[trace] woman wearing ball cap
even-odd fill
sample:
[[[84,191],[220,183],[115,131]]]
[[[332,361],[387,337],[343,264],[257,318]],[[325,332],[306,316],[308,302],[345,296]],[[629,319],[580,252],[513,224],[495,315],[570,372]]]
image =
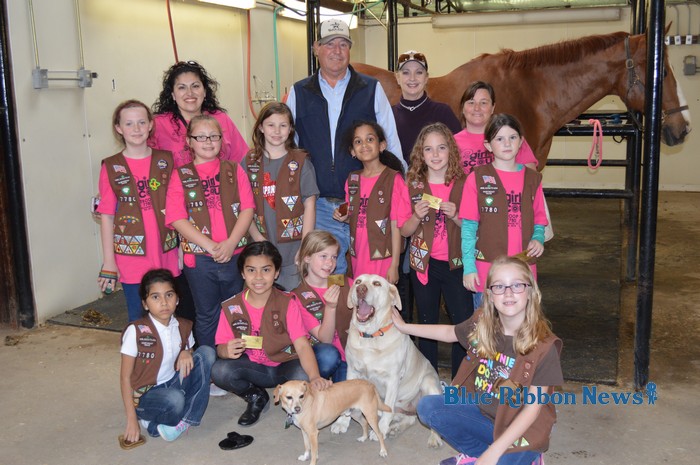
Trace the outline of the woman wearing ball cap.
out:
[[[459,121],[448,105],[433,101],[429,98],[425,90],[428,82],[428,64],[427,59],[423,53],[411,50],[400,55],[397,64],[396,78],[402,92],[402,96],[398,104],[392,107],[404,158],[409,161],[412,149],[418,135],[422,128],[429,124],[440,122],[444,124],[454,133],[460,132],[461,128]]]

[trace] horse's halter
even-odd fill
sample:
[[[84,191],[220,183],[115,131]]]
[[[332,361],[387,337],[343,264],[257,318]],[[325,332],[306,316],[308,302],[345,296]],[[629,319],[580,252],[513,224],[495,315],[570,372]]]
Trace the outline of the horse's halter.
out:
[[[639,85],[642,89],[643,92],[646,88],[639,78],[635,68],[635,64],[634,60],[631,56],[629,42],[629,35],[625,39],[625,48],[626,58],[625,65],[628,71],[628,87],[626,97],[629,101],[629,95],[635,85]],[[667,116],[684,111],[689,109],[688,105],[683,105],[683,106],[661,111],[661,122],[663,124]],[[665,76],[665,69],[664,71],[664,78]]]

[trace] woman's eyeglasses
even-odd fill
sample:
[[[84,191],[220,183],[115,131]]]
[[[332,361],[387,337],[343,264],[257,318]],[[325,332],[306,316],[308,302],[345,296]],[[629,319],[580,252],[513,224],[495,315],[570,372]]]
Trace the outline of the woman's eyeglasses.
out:
[[[508,286],[500,284],[493,285],[489,287],[490,291],[495,295],[501,295],[505,294],[506,290],[509,289],[515,294],[519,294],[524,292],[527,287],[530,287],[530,284],[522,283],[515,283]]]
[[[222,139],[222,135],[220,134],[212,134],[214,135],[207,136],[203,135],[189,136],[190,138],[195,140],[198,142],[202,143],[207,141],[216,142],[220,141]]]

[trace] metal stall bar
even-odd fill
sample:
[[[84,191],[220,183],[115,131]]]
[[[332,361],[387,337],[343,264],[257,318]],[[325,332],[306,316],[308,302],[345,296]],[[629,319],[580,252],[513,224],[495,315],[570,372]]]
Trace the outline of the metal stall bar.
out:
[[[647,49],[646,94],[645,112],[648,122],[644,135],[642,209],[643,222],[640,231],[639,276],[637,291],[637,303],[634,360],[634,379],[635,389],[642,389],[647,385],[649,374],[651,325],[652,321],[656,231],[658,207],[658,198],[661,112],[663,68],[664,64],[664,42],[665,0],[650,0],[648,10]]]

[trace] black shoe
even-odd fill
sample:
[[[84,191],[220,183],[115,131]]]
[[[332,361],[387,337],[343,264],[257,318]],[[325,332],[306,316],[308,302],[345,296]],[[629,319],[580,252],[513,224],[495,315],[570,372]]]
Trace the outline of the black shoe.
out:
[[[269,396],[266,390],[253,385],[250,388],[240,395],[247,403],[247,407],[244,413],[239,417],[238,424],[242,426],[250,426],[257,422],[262,412],[269,408]]]

